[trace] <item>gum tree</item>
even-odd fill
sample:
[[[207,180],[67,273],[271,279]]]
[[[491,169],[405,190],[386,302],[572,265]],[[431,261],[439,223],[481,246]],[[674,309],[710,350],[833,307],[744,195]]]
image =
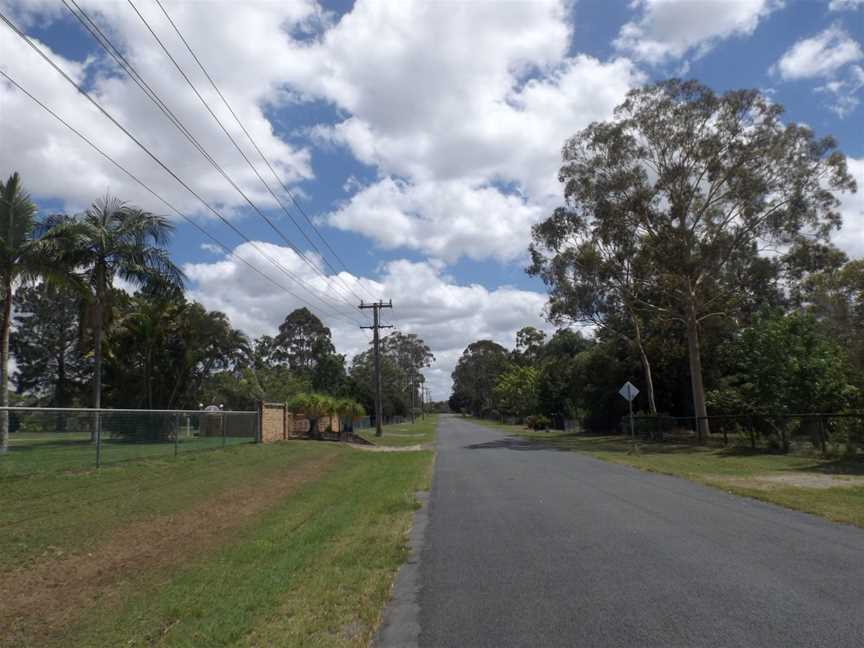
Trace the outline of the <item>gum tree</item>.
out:
[[[783,108],[755,90],[735,90],[719,95],[695,81],[669,80],[631,91],[609,122],[593,123],[565,143],[560,175],[568,211],[579,215],[597,235],[636,241],[649,267],[637,296],[637,305],[664,318],[682,323],[686,333],[693,403],[696,416],[707,416],[700,350],[700,326],[707,318],[731,315],[735,307],[737,290],[761,264],[758,252],[765,246],[784,247],[805,239],[824,239],[841,223],[836,192],[856,190],[856,184],[846,169],[846,160],[831,137],[817,139],[809,128],[782,120]],[[702,441],[708,431],[707,425],[698,427]]]

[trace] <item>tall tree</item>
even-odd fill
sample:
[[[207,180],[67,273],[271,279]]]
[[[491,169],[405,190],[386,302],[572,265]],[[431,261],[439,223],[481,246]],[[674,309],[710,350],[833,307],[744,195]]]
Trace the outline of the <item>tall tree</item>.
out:
[[[102,394],[103,335],[107,321],[111,314],[110,299],[114,280],[118,278],[135,285],[181,286],[183,279],[182,271],[170,260],[166,246],[173,227],[165,217],[142,210],[108,195],[97,201],[83,214],[72,219],[65,218],[57,221],[44,238],[75,267],[83,274],[90,289],[89,305],[85,327],[92,331],[94,355],[93,408],[101,408]]]
[[[537,364],[543,349],[546,340],[546,336],[544,332],[532,326],[526,326],[516,332],[516,346],[514,352],[514,361],[525,366],[533,366]]]
[[[640,297],[645,288],[650,267],[641,248],[641,238],[622,221],[589,218],[577,207],[559,207],[550,218],[534,226],[532,232],[534,242],[531,246],[532,264],[527,271],[542,278],[550,293],[548,311],[549,319],[558,324],[568,323],[587,324],[621,339],[637,352],[643,369],[644,387],[651,414],[657,413],[652,367],[645,346],[645,314],[640,306]]]
[[[695,81],[669,80],[631,91],[610,122],[593,123],[565,143],[560,174],[568,207],[599,227],[639,237],[651,259],[651,297],[640,296],[641,305],[682,323],[686,330],[693,405],[696,416],[707,416],[700,345],[700,327],[707,318],[728,314],[734,306],[740,278],[749,274],[751,261],[758,261],[758,247],[765,244],[787,245],[805,237],[823,238],[841,222],[836,191],[854,191],[857,187],[833,138],[816,139],[809,128],[781,121],[783,108],[754,90],[729,91],[720,96]],[[708,426],[700,425],[699,436],[704,440]]]
[[[82,352],[77,331],[79,327],[80,301],[79,295],[74,291],[43,282],[38,285],[19,288],[15,296],[15,315],[16,329],[11,338],[11,345],[17,364],[16,388],[19,394],[31,394],[49,406],[58,407],[69,407],[77,398],[91,371],[91,366]]]
[[[14,289],[19,282],[26,282],[37,278],[56,279],[64,275],[62,266],[53,262],[34,235],[36,208],[29,195],[24,191],[18,172],[11,175],[5,183],[0,182],[0,296],[3,310],[0,316],[0,406],[9,407],[9,374],[8,370]],[[9,433],[9,411],[3,410],[0,414],[0,454],[8,451]]]
[[[453,382],[453,394],[450,405],[454,409],[467,409],[472,415],[481,415],[493,408],[493,391],[500,375],[506,371],[510,365],[508,352],[502,345],[490,340],[479,340],[469,345],[462,354],[452,374]]]
[[[435,357],[428,346],[415,334],[408,334],[397,331],[388,335],[381,340],[381,353],[390,358],[400,372],[400,379],[402,386],[409,394],[409,407],[415,406],[419,401],[419,391],[425,380],[421,372],[424,367],[430,366]]]
[[[330,329],[323,324],[321,320],[306,308],[302,307],[290,313],[279,327],[279,331],[273,342],[273,356],[279,361],[286,362],[291,369],[302,371],[311,371],[320,359],[335,352],[332,342]]]

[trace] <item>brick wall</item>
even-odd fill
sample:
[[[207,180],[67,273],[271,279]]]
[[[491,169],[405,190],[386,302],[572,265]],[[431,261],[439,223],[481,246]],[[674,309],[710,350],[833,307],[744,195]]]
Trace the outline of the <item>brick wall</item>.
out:
[[[260,439],[262,443],[267,443],[284,440],[289,437],[289,431],[293,425],[293,416],[287,409],[286,405],[282,403],[260,403]]]
[[[260,413],[260,439],[262,443],[269,443],[294,438],[310,438],[311,426],[310,419],[301,413],[296,415],[292,414],[283,403],[264,403],[259,403]],[[334,415],[330,417],[319,417],[316,423],[318,432],[323,433],[330,429],[331,422],[334,436],[340,432],[340,420],[338,416]]]

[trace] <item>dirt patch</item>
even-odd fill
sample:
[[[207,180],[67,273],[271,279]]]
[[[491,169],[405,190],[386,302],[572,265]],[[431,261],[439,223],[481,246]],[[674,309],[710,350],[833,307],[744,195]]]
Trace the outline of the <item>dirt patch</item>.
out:
[[[270,508],[302,484],[323,474],[339,457],[335,455],[289,467],[285,472],[251,484],[236,486],[184,511],[137,521],[112,530],[106,538],[95,542],[90,549],[41,561],[34,566],[0,574],[0,645],[41,645],[62,636],[63,630],[74,622],[86,609],[96,605],[109,609],[120,597],[120,588],[158,569],[180,564],[214,549],[230,537],[228,532],[241,527],[251,519]]]
[[[391,446],[365,445],[350,444],[349,442],[348,446],[355,449],[371,452],[415,452],[427,450],[431,450],[432,448],[431,444],[418,444],[406,446]]]
[[[748,477],[735,477],[719,475],[711,475],[706,477],[713,483],[764,490],[787,487],[793,487],[807,489],[818,489],[864,487],[864,476],[845,476],[799,472],[789,472],[791,473],[777,474],[755,475]]]
[[[387,437],[421,437],[426,436],[425,433],[386,433],[382,436]]]

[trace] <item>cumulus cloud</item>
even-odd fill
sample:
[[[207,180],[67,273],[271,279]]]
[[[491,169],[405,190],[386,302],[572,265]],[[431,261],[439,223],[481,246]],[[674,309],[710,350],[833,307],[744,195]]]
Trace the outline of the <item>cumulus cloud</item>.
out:
[[[429,345],[436,357],[436,365],[425,372],[435,399],[448,398],[450,389],[450,374],[465,346],[478,339],[488,338],[512,348],[514,332],[523,326],[530,325],[549,330],[541,314],[547,297],[543,294],[504,286],[491,290],[479,285],[463,285],[449,279],[442,272],[442,267],[434,263],[397,260],[385,265],[379,278],[375,280],[343,274],[340,278],[361,292],[377,296],[385,294],[393,299],[394,310],[385,314],[397,322],[401,331],[416,333]],[[210,309],[225,312],[234,325],[250,335],[274,334],[279,324],[290,311],[305,303],[280,291],[247,266],[231,257],[225,257],[213,262],[186,264],[183,269],[193,284],[189,295]],[[349,319],[359,316],[359,311],[351,312],[347,307],[340,309],[339,315],[319,308],[313,309],[331,329],[338,350],[351,356],[368,348],[368,336]],[[334,292],[335,286],[313,272],[289,249],[265,243],[257,244],[309,284],[325,294]],[[234,254],[276,276],[248,243],[234,249]]]
[[[276,137],[263,110],[285,100],[274,65],[263,66],[259,63],[290,53],[285,29],[298,29],[319,14],[313,2],[261,3],[252,11],[238,4],[220,4],[218,10],[201,11],[197,4],[168,5],[172,15],[263,151],[272,161],[285,182],[292,183],[312,176],[309,151]],[[0,128],[0,167],[18,169],[34,196],[61,200],[71,210],[82,208],[107,189],[147,208],[165,210],[154,199],[4,80],[0,86],[3,119]],[[101,52],[84,60],[71,60],[51,51],[43,42],[38,45],[170,167],[213,202],[230,210],[245,204],[241,196],[226,182],[125,75]],[[202,106],[128,4],[87,1],[78,2],[93,16],[133,65],[206,148],[257,204],[276,204]],[[6,28],[0,30],[3,69],[108,153],[185,211],[204,213],[204,207],[172,180],[16,35]],[[140,10],[169,47],[237,141],[245,144],[244,136],[196,68],[156,5],[143,2]],[[22,25],[64,19],[63,29],[77,29],[77,22],[53,5],[36,2],[12,12]],[[255,40],[240,36],[255,32]]]
[[[843,225],[841,230],[833,235],[834,243],[842,249],[852,258],[864,258],[864,158],[847,158],[848,171],[858,183],[858,192],[854,194],[844,194],[840,196]]]
[[[311,97],[328,100],[349,114],[341,123],[317,127],[315,135],[346,146],[356,158],[379,169],[380,181],[357,192],[351,200],[328,216],[329,223],[367,235],[386,247],[404,246],[425,250],[451,260],[457,255],[511,259],[523,252],[531,224],[561,198],[557,175],[563,141],[592,121],[607,118],[629,89],[644,79],[626,58],[603,62],[587,55],[567,56],[569,30],[561,3],[515,3],[503,10],[491,3],[459,4],[358,2],[349,14],[299,55],[305,64],[293,69],[292,84]],[[485,245],[468,245],[483,229],[491,235]],[[500,185],[514,190],[502,193]]]
[[[639,13],[639,17],[623,26],[615,42],[617,47],[638,59],[653,64],[658,64],[681,58],[692,53],[697,57],[705,54],[721,40],[736,36],[746,36],[753,33],[761,20],[784,4],[776,0],[635,0],[632,4]]]
[[[829,6],[829,10],[834,11],[846,11],[858,9],[864,7],[864,0],[831,0]]]
[[[814,90],[827,98],[829,108],[842,119],[850,114],[860,103],[860,93],[864,85],[864,67],[857,62],[864,60],[864,48],[837,23],[815,35],[798,41],[771,67],[770,72],[785,80],[821,79],[825,81]]]
[[[449,262],[464,256],[476,259],[494,257],[503,261],[525,256],[528,228],[545,214],[542,207],[527,202],[522,196],[504,193],[496,187],[476,186],[460,180],[432,181],[415,184],[388,177],[359,191],[345,205],[328,216],[328,222],[338,228],[357,232],[375,240],[383,247],[416,249]]]
[[[785,80],[793,80],[823,77],[834,73],[847,64],[861,60],[864,56],[861,45],[847,34],[844,29],[838,25],[834,25],[816,35],[796,42],[771,69]]]

